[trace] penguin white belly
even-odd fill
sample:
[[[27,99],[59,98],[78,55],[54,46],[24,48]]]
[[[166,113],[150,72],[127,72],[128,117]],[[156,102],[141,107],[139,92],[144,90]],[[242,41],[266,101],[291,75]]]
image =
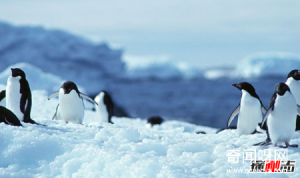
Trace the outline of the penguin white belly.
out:
[[[295,99],[297,104],[299,105],[300,103],[300,82],[297,81],[293,79],[289,78],[286,83],[290,88],[291,91]]]
[[[240,110],[238,118],[237,127],[237,131],[238,129],[239,136],[246,134],[250,134],[254,132],[258,124],[258,123],[262,121],[262,117],[261,104],[256,98],[252,97],[249,93],[245,92],[243,92],[243,93],[240,104]]]
[[[282,97],[278,97],[276,102],[274,106],[275,107],[273,111],[270,114],[267,120],[267,121],[269,132],[270,137],[273,144],[275,144],[279,142],[289,142],[295,131],[297,110],[296,102],[294,98],[291,94],[287,95],[286,93],[287,96]],[[296,104],[289,104],[291,103],[295,103]]]
[[[63,89],[60,89],[59,94],[59,108],[58,113],[62,119],[66,122],[79,123],[81,124],[83,120],[84,114],[84,107],[83,102],[81,98],[79,98],[78,94],[73,90],[68,94],[64,94],[64,93]]]
[[[95,105],[96,111],[97,114],[102,122],[108,122],[108,113],[106,105],[104,103],[104,94],[102,91],[100,94],[95,97],[95,101],[99,104],[97,105]]]
[[[108,113],[106,107],[107,106],[102,103],[98,103],[98,106],[96,106],[96,111],[99,117],[102,122],[108,122]]]
[[[10,76],[7,81],[6,92],[6,107],[10,110],[17,116],[20,121],[23,121],[23,114],[20,109],[21,94],[20,91],[20,81],[19,83],[20,77],[14,77]]]

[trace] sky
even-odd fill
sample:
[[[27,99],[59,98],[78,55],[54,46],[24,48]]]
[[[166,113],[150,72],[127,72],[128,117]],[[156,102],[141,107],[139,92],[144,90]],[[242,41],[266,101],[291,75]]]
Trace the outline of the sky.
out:
[[[283,52],[300,54],[300,1],[292,0],[255,0],[251,1],[241,0],[142,0],[103,0],[99,1],[93,0],[87,0],[83,1],[77,0],[0,0],[0,20],[17,25],[37,25],[52,29],[61,29],[87,38],[97,42],[104,41],[114,48],[124,48],[124,59],[129,60],[149,60],[158,61],[163,60],[182,61],[201,68],[217,66],[230,66],[234,65],[247,56],[255,53],[268,52]]]

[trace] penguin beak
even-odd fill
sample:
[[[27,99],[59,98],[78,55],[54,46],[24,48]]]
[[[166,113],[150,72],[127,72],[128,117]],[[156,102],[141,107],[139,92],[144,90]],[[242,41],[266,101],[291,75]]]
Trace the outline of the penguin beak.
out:
[[[235,83],[231,85],[239,89],[240,91],[241,88],[239,84],[238,83]]]

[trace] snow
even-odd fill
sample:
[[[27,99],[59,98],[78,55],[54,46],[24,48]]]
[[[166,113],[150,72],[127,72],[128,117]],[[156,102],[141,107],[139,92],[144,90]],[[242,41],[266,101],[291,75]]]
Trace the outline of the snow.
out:
[[[242,169],[247,170],[251,167],[249,159],[243,162],[243,158],[239,157],[239,163],[228,163],[227,150],[237,149],[242,150],[253,149],[262,150],[275,147],[255,147],[251,145],[265,139],[264,134],[247,135],[239,137],[236,130],[225,130],[216,135],[216,129],[177,121],[165,121],[160,126],[148,127],[146,121],[138,118],[123,118],[113,117],[112,121],[116,124],[101,122],[94,111],[86,110],[83,124],[66,124],[60,120],[51,120],[58,102],[57,97],[47,101],[47,90],[33,90],[32,94],[33,98],[32,115],[34,120],[47,126],[27,124],[23,123],[24,127],[14,127],[0,123],[0,177],[107,177],[173,177],[177,178],[188,177],[245,177],[245,174],[239,174],[227,173],[227,169]],[[299,149],[295,148],[288,148],[288,159],[300,162]],[[256,174],[246,175],[250,177],[282,177],[282,174]],[[295,133],[290,143],[300,144],[300,134]],[[299,177],[300,171],[296,165],[296,172],[284,176]],[[204,131],[208,134],[196,134],[197,131]],[[281,148],[275,148],[279,150],[286,150]]]
[[[236,66],[235,75],[236,77],[251,78],[255,77],[274,76],[287,76],[287,75],[291,70],[300,68],[300,55],[288,53],[270,52],[268,53],[260,53],[251,55],[246,57]]]
[[[0,73],[0,83],[5,84],[6,84],[8,77],[11,76],[11,68],[19,68],[23,70],[25,72],[27,80],[30,84],[30,88],[33,90],[46,90],[50,93],[51,92],[56,91],[60,88],[64,81],[60,77],[53,75],[52,74],[43,72],[42,70],[30,64],[26,63],[18,63],[7,67],[4,71]]]

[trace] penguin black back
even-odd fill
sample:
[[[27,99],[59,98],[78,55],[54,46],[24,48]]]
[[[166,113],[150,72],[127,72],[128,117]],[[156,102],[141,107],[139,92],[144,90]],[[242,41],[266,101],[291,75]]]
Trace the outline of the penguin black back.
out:
[[[23,70],[22,70],[18,68],[11,68],[12,73],[12,77],[21,77],[19,83],[20,81],[20,92],[21,96],[20,103],[20,110],[23,114],[24,116],[22,121],[26,123],[37,124],[34,120],[32,120],[30,115],[31,111],[32,103],[32,97],[31,92],[28,81],[26,80],[26,76]]]
[[[22,126],[22,123],[21,125],[20,121],[15,114],[6,108],[2,106],[0,106],[0,123],[2,123],[2,122],[9,125],[16,126]]]
[[[148,119],[147,123],[151,124],[151,126],[155,125],[159,125],[165,120],[160,116],[153,116],[149,118]]]
[[[250,83],[246,82],[239,82],[241,83],[236,83],[231,85],[239,89],[240,90],[244,90],[246,91],[252,96],[259,99],[259,97],[256,92],[255,89]]]
[[[112,123],[111,118],[113,116],[114,104],[111,97],[110,96],[108,92],[103,90],[102,92],[104,93],[104,103],[106,107],[108,114],[108,122],[111,123]]]
[[[288,78],[292,77],[293,79],[298,81],[299,79],[300,81],[300,71],[295,69],[296,70],[289,71],[291,72],[287,75],[287,79]]]
[[[4,99],[6,95],[6,91],[4,90],[3,89],[0,93],[0,101],[2,101]]]

